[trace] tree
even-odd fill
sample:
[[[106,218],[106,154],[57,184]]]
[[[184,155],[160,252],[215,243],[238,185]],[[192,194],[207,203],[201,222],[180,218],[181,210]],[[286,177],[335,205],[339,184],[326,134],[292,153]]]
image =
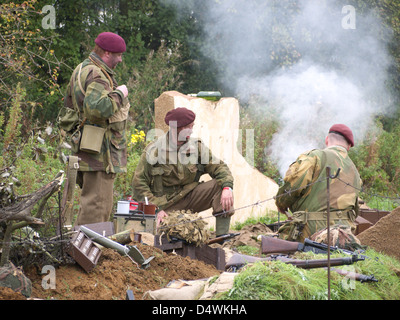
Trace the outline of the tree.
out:
[[[24,115],[23,121],[24,127],[29,128],[31,119],[37,117],[36,109],[41,109],[41,114],[45,113],[48,101],[53,97],[60,94],[60,89],[58,83],[58,72],[61,64],[54,54],[54,50],[52,46],[54,39],[54,35],[50,32],[44,32],[37,24],[38,18],[41,17],[40,12],[35,8],[36,0],[29,0],[19,3],[10,2],[0,5],[0,111],[6,112],[12,102],[17,83],[26,91],[26,99],[21,107]]]

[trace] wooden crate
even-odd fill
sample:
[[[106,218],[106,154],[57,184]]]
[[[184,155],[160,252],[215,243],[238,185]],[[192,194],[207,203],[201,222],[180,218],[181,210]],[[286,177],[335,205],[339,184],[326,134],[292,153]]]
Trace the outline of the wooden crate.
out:
[[[168,253],[174,251],[178,254],[185,257],[187,256],[193,259],[199,260],[204,262],[208,264],[214,265],[218,270],[225,270],[225,253],[223,249],[219,248],[211,248],[209,245],[197,246],[187,243],[183,241],[179,241],[169,242],[166,236],[162,236],[160,242],[160,236],[156,235],[154,239],[154,246]]]

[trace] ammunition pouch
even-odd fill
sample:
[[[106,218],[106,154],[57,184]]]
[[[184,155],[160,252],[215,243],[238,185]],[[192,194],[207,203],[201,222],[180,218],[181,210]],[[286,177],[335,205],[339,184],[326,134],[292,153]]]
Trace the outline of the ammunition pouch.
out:
[[[287,223],[280,227],[278,231],[279,237],[289,241],[297,241],[297,240],[301,235],[303,230],[307,223],[307,212],[303,211],[298,211],[300,212],[295,212],[293,215],[293,219]]]
[[[83,127],[82,135],[79,149],[84,152],[97,154],[100,153],[103,142],[104,136],[106,129],[101,127],[86,124]]]
[[[319,230],[326,228],[327,224],[327,212],[313,212],[299,211],[293,213],[293,219],[281,227],[278,231],[280,238],[290,241],[298,241],[302,242],[305,238],[308,238]],[[330,211],[330,225],[347,225],[353,228],[353,223],[356,217],[356,214],[354,210],[350,210],[346,211]]]

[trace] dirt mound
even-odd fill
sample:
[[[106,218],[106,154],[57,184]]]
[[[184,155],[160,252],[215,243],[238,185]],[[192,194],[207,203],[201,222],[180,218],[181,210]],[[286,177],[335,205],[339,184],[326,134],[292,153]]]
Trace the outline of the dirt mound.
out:
[[[362,245],[366,245],[379,252],[381,252],[394,257],[400,260],[400,249],[399,245],[400,241],[400,207],[394,210],[389,214],[379,220],[375,225],[360,233],[357,237],[360,241]]]
[[[136,300],[141,300],[145,292],[162,288],[171,281],[179,279],[191,280],[211,277],[220,273],[214,266],[199,261],[173,254],[167,254],[160,250],[151,246],[136,244],[145,258],[155,257],[150,263],[150,267],[146,269],[140,269],[128,257],[122,256],[113,250],[109,249],[104,249],[98,263],[90,273],[85,272],[78,264],[65,265],[56,269],[56,289],[43,289],[42,284],[43,276],[37,268],[32,267],[24,273],[32,282],[32,298],[67,300],[126,300],[126,290],[132,290]],[[7,293],[0,291],[0,299],[16,300]]]
[[[134,243],[146,259],[152,256],[156,257],[150,263],[150,267],[146,269],[140,269],[127,256],[122,256],[112,249],[103,249],[101,257],[93,270],[89,274],[77,264],[64,265],[56,268],[56,289],[43,289],[42,281],[46,275],[41,273],[41,268],[31,266],[28,270],[24,270],[25,275],[32,281],[32,298],[43,299],[74,300],[125,300],[127,290],[132,290],[136,300],[142,300],[146,291],[164,288],[171,280],[195,280],[208,278],[222,273],[213,266],[200,261],[174,254],[168,254],[150,245]],[[225,246],[233,247],[243,245],[250,245],[259,246],[256,240],[257,235],[272,231],[261,223],[253,226],[247,226],[242,229],[239,236],[227,242]],[[22,294],[13,292],[10,288],[0,288],[0,300],[13,300],[26,299]],[[153,239],[147,239],[144,243],[153,243]]]
[[[13,291],[11,288],[5,287],[0,287],[0,300],[26,300],[26,297],[21,294],[21,293]]]
[[[260,235],[272,234],[274,232],[264,224],[262,223],[257,223],[253,225],[247,225],[243,227],[240,231],[240,235],[239,235],[229,242],[229,247],[233,247],[242,246],[244,245],[258,247],[260,246],[260,242],[257,241],[257,236]]]

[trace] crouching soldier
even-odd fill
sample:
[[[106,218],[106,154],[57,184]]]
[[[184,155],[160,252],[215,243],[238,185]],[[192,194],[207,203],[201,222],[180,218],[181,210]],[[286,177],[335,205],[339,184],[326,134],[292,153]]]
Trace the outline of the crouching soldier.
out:
[[[171,212],[177,210],[189,210],[193,212],[200,212],[212,208],[216,219],[216,235],[220,236],[229,232],[230,220],[233,213],[233,177],[227,165],[213,156],[208,148],[197,138],[191,138],[195,117],[195,113],[185,108],[177,108],[166,113],[165,122],[171,128],[167,133],[148,146],[143,153],[133,178],[132,185],[134,198],[139,201],[144,201],[146,197],[148,201],[158,206],[157,225]],[[212,180],[205,182],[199,182],[200,177],[204,174],[209,174]]]

